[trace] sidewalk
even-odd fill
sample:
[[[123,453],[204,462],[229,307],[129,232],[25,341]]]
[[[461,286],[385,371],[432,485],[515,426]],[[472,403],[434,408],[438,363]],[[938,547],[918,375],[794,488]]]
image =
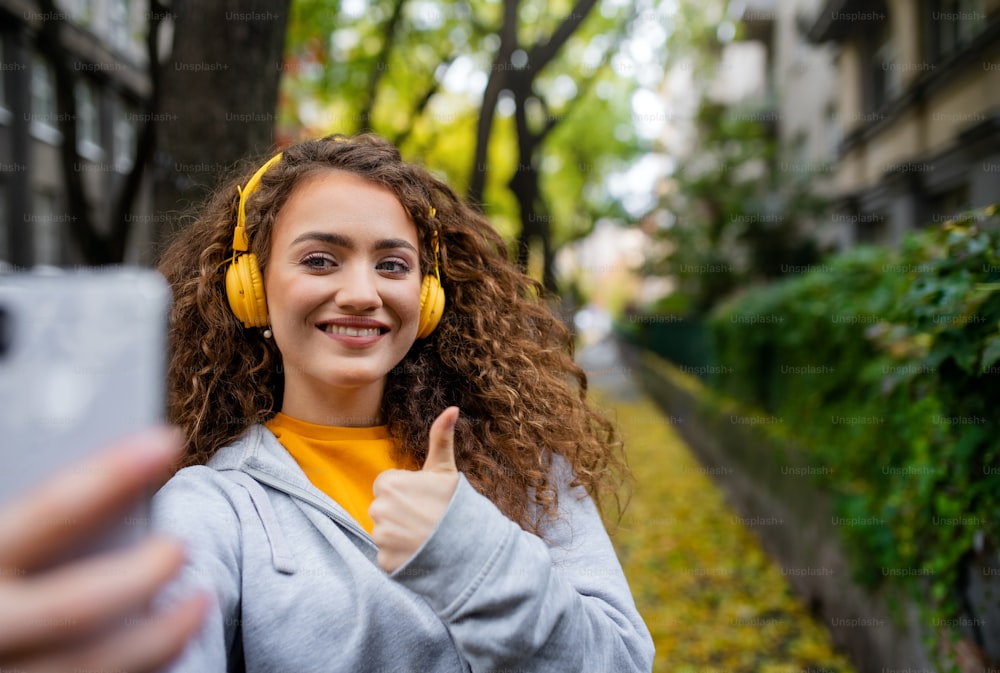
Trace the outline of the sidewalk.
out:
[[[828,631],[813,620],[791,592],[780,567],[770,560],[719,491],[659,409],[643,394],[620,359],[616,345],[609,339],[580,349],[576,358],[588,373],[591,397],[616,420],[625,442],[635,481],[629,505],[619,525],[608,523],[639,609],[650,629],[658,652],[653,670],[686,673],[758,673],[853,672],[845,658],[832,652]]]

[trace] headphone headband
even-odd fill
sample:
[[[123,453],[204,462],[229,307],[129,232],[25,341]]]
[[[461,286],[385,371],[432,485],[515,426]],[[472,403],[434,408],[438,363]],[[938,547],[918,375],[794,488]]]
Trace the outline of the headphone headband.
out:
[[[434,268],[438,282],[440,282],[439,255],[439,234],[436,225],[432,234],[432,246],[433,250],[435,267]],[[433,219],[435,209],[432,206],[430,214]]]
[[[249,242],[245,227],[246,216],[245,211],[246,200],[259,189],[260,182],[265,172],[282,158],[282,153],[279,152],[260,167],[248,181],[244,187],[237,187],[240,196],[237,219],[237,224],[234,234],[233,249],[238,252],[246,252],[249,247]]]

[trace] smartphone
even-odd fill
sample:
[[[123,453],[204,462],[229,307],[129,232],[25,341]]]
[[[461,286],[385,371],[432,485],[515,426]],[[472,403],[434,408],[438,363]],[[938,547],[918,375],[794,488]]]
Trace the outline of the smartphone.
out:
[[[165,279],[153,269],[111,267],[85,270],[0,273],[0,489],[0,506],[52,473],[65,469],[122,436],[163,422],[165,408],[166,325],[171,293]],[[148,514],[140,509],[123,518],[117,532],[109,532],[109,539],[137,538],[149,529]]]

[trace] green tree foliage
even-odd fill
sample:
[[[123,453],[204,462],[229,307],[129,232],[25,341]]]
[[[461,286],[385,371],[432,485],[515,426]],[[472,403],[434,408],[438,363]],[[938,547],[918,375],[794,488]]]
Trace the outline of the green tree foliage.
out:
[[[314,0],[296,0],[292,5],[279,126],[283,140],[334,132],[353,133],[371,129],[397,143],[405,156],[441,173],[457,191],[470,193],[473,202],[480,203],[507,239],[517,239],[537,224],[545,252],[539,275],[552,282],[550,263],[554,248],[588,233],[597,217],[622,211],[603,185],[609,173],[623,168],[641,149],[631,123],[630,99],[635,86],[632,73],[615,61],[633,18],[628,5],[589,0],[545,2],[537,0],[455,3],[432,0],[359,0],[337,3]],[[532,247],[530,241],[521,241],[522,252]]]
[[[817,250],[808,232],[808,220],[823,210],[823,201],[812,195],[810,175],[782,173],[775,124],[777,113],[770,98],[758,95],[738,102],[718,100],[722,49],[731,38],[739,39],[743,27],[735,23],[724,0],[707,0],[701,3],[679,3],[673,21],[675,25],[667,44],[667,70],[674,74],[691,73],[687,97],[697,102],[692,105],[684,100],[672,100],[669,113],[674,131],[688,141],[666,149],[677,167],[664,185],[660,201],[650,219],[658,223],[659,253],[650,257],[644,271],[650,275],[675,279],[677,287],[658,310],[698,318],[738,288],[800,270],[817,259]]]
[[[650,262],[647,272],[678,278],[678,293],[689,302],[685,312],[701,316],[733,291],[750,283],[766,281],[804,268],[818,259],[815,244],[805,232],[802,220],[821,211],[823,201],[811,195],[808,180],[788,180],[778,171],[778,147],[766,120],[770,114],[765,108],[729,107],[707,100],[701,104],[696,118],[697,148],[693,156],[676,171],[663,205],[671,213],[671,225],[658,233],[668,243],[666,255]]]
[[[972,618],[988,598],[969,586],[971,569],[986,563],[1000,545],[1000,482],[997,408],[1000,404],[1000,386],[995,385],[1000,367],[1000,209],[996,205],[957,221],[912,235],[899,251],[862,247],[831,259],[805,275],[755,291],[720,306],[711,319],[719,365],[729,368],[713,382],[723,392],[781,418],[794,419],[794,434],[821,464],[831,468],[825,485],[839,497],[841,517],[861,524],[841,527],[856,553],[858,578],[872,585],[885,581],[906,583],[929,611],[925,623],[932,626]]]

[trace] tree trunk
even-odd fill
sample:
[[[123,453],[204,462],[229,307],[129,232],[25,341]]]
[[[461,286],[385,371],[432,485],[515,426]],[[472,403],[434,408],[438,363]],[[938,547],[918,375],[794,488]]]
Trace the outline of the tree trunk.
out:
[[[154,196],[155,212],[169,217],[171,224],[162,223],[157,234],[161,242],[175,223],[177,214],[201,202],[223,174],[245,156],[262,156],[273,148],[276,106],[290,0],[177,0],[174,4],[174,40],[172,57],[161,65],[161,104],[156,116],[156,186]]]
[[[516,104],[515,123],[517,132],[518,158],[517,167],[509,185],[518,202],[521,222],[521,230],[518,240],[518,262],[523,270],[527,270],[532,239],[542,243],[542,283],[547,291],[554,293],[558,291],[553,266],[553,253],[551,243],[551,220],[541,192],[539,176],[536,166],[536,155],[541,146],[540,135],[532,132],[527,123],[526,103],[531,91],[531,79],[519,74],[510,78]]]
[[[501,92],[506,86],[508,73],[511,66],[511,56],[517,47],[517,17],[519,0],[504,0],[503,20],[500,32],[500,45],[489,75],[477,124],[476,141],[474,157],[467,194],[467,201],[473,207],[481,209],[486,184],[488,148],[497,103]]]
[[[375,66],[369,75],[368,83],[359,118],[359,132],[369,132],[373,130],[372,117],[376,101],[379,81],[388,66],[388,62],[399,25],[402,17],[405,0],[396,0],[391,15],[383,28],[382,43],[379,54],[376,59]]]
[[[77,146],[76,110],[74,64],[77,58],[64,47],[63,31],[67,23],[64,14],[58,11],[53,0],[42,0],[40,5],[44,18],[38,37],[38,46],[45,54],[52,66],[55,77],[57,125],[62,137],[59,147],[62,176],[72,225],[69,230],[85,262],[91,264],[103,264],[121,260],[124,249],[124,241],[111,241],[100,235],[95,225],[92,210],[85,191]]]
[[[518,203],[522,228],[518,240],[518,263],[526,270],[532,239],[540,240],[543,250],[542,283],[551,292],[557,291],[553,265],[554,253],[551,240],[551,220],[542,197],[535,160],[547,135],[556,124],[554,117],[539,131],[532,130],[527,123],[525,103],[533,95],[534,81],[544,67],[552,60],[595,5],[597,0],[579,0],[549,38],[534,45],[527,53],[527,62],[523,68],[511,70],[510,55],[519,48],[516,25],[519,0],[504,0],[504,23],[501,30],[501,45],[487,84],[477,130],[475,159],[467,198],[474,206],[482,203],[486,179],[486,158],[495,107],[501,91],[508,88],[514,95],[519,163],[509,185]]]

